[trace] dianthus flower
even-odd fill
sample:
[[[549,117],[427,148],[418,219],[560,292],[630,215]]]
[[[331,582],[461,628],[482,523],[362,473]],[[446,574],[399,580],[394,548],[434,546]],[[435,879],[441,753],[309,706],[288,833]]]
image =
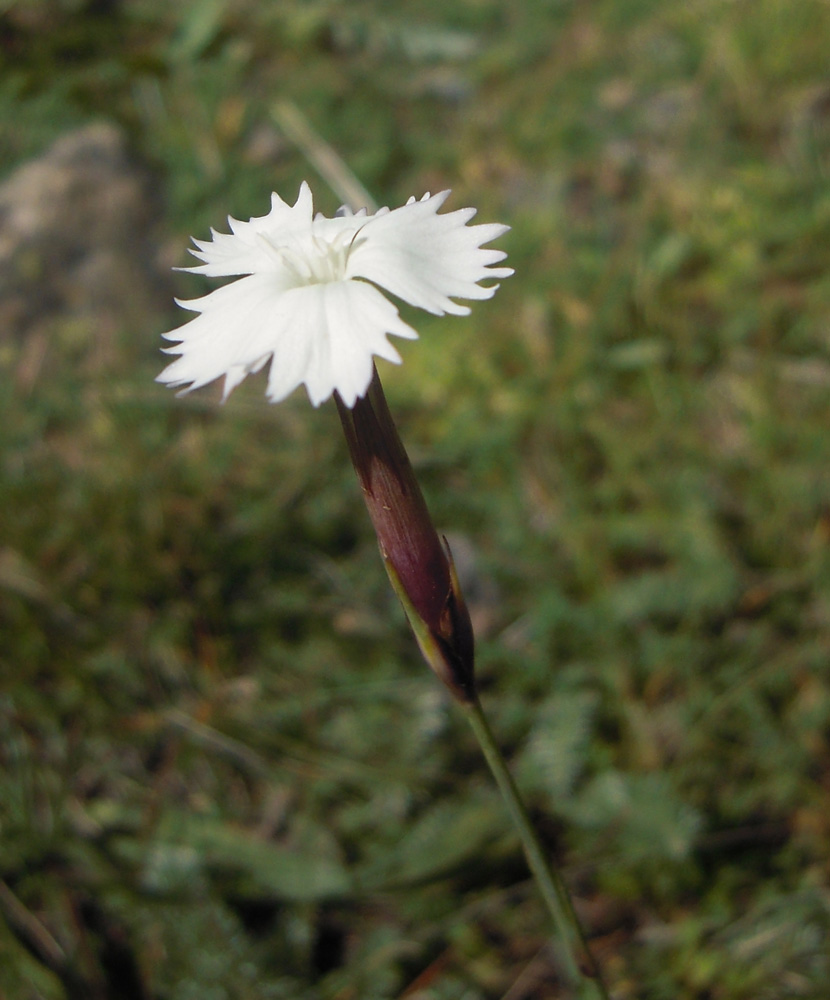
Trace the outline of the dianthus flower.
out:
[[[490,299],[498,285],[480,286],[479,281],[511,275],[513,269],[496,266],[506,254],[482,247],[509,229],[499,224],[468,225],[476,210],[469,208],[437,214],[450,192],[414,198],[398,209],[355,213],[344,207],[331,219],[313,213],[311,191],[304,182],[293,207],[273,193],[270,214],[244,222],[229,218],[231,234],[212,233],[211,241],[194,240],[193,254],[203,263],[184,269],[211,277],[238,278],[199,299],[178,303],[199,315],[164,337],[179,342],[165,351],[179,356],[158,377],[158,381],[190,391],[224,376],[224,399],[248,375],[270,363],[267,396],[276,403],[304,383],[315,407],[334,394],[350,453],[390,580],[402,603],[424,656],[455,698],[466,704],[475,700],[473,631],[448,546],[438,535],[390,413],[373,360],[375,356],[397,363],[401,358],[386,336],[418,337],[379,288],[431,313],[465,315],[471,310],[454,299]]]
[[[380,289],[436,315],[469,313],[456,299],[490,299],[498,286],[480,286],[482,280],[507,277],[513,269],[495,266],[507,255],[482,246],[504,234],[508,227],[496,224],[467,226],[476,210],[469,208],[437,214],[450,192],[413,199],[399,209],[354,213],[343,207],[333,219],[312,215],[312,194],[304,182],[294,207],[273,194],[270,214],[244,222],[229,219],[231,234],[212,233],[211,241],[196,241],[192,252],[203,263],[188,269],[208,276],[239,278],[201,298],[178,304],[199,314],[182,327],[163,336],[179,342],[166,350],[178,356],[157,379],[188,392],[224,376],[224,398],[248,375],[270,363],[267,394],[276,403],[304,383],[315,407],[333,394],[349,450],[387,573],[426,661],[466,713],[519,832],[528,861],[560,935],[563,972],[581,998],[609,999],[566,887],[538,838],[479,702],[475,680],[473,628],[449,546],[437,532],[387,404],[373,358],[401,361],[387,336],[418,337]]]
[[[198,299],[177,302],[198,316],[163,337],[179,342],[165,350],[179,356],[157,377],[160,382],[190,391],[224,376],[224,399],[248,375],[270,363],[267,397],[277,403],[303,383],[315,407],[336,392],[349,409],[366,393],[373,378],[373,356],[399,364],[401,358],[386,336],[414,339],[418,336],[380,289],[435,315],[470,313],[454,299],[490,299],[498,286],[481,287],[481,280],[510,276],[511,268],[492,266],[505,259],[505,252],[482,247],[505,233],[509,227],[497,224],[467,225],[476,209],[466,208],[438,215],[450,191],[411,200],[397,209],[382,208],[373,214],[341,208],[333,218],[313,214],[311,190],[304,181],[293,207],[273,193],[270,213],[242,222],[229,217],[230,235],[211,231],[211,241],[193,240],[199,265],[182,269],[212,277],[238,278]]]

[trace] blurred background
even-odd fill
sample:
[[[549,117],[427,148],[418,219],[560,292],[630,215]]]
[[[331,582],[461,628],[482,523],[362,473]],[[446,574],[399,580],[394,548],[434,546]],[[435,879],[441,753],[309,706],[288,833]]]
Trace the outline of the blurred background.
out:
[[[0,989],[1,1000],[511,1000],[560,997],[543,910],[471,734],[421,660],[386,580],[331,403],[313,411],[301,390],[282,406],[266,405],[262,379],[249,378],[221,408],[214,388],[180,399],[152,382],[162,365],[160,334],[185,319],[171,298],[202,295],[208,284],[170,269],[187,263],[187,239],[267,211],[272,189],[291,202],[305,177],[326,214],[342,200],[317,173],[296,121],[332,147],[381,205],[451,187],[449,209],[477,205],[480,220],[513,226],[500,242],[517,274],[466,320],[404,313],[422,334],[381,377],[437,521],[459,554],[478,634],[482,698],[552,854],[560,861],[616,1000],[773,1000],[826,997],[830,975],[830,439],[830,5],[819,0],[532,0],[528,2],[327,0],[3,0],[0,9]]]

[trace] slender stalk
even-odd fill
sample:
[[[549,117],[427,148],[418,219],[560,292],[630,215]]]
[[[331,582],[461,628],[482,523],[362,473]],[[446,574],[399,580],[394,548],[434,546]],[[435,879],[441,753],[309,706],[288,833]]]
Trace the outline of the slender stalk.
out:
[[[517,788],[478,699],[468,702],[459,702],[460,708],[465,712],[519,834],[530,869],[552,917],[557,933],[560,958],[571,986],[577,990],[575,996],[582,1000],[608,1000],[607,992],[562,878],[550,861],[540,842]]]
[[[520,836],[530,868],[554,921],[562,965],[576,1000],[608,1000],[608,996],[561,877],[546,856],[477,698],[475,681],[473,631],[449,547],[439,539],[417,481],[387,405],[376,369],[367,393],[349,409],[336,393],[335,398],[349,450],[390,581],[402,604],[423,655],[468,718]]]

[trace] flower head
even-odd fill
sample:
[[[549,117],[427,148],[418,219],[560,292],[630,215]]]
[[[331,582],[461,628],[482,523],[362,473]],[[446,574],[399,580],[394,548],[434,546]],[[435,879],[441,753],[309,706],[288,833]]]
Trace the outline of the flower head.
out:
[[[365,394],[372,379],[374,355],[399,364],[401,358],[387,338],[389,334],[413,340],[418,336],[379,288],[435,315],[470,313],[454,299],[490,299],[498,286],[481,287],[480,280],[510,276],[512,268],[492,266],[505,259],[505,252],[482,247],[505,233],[509,227],[497,224],[467,226],[476,209],[468,208],[438,215],[450,191],[409,200],[404,207],[369,214],[341,208],[335,217],[313,216],[311,191],[304,181],[293,207],[273,193],[270,213],[243,223],[229,217],[230,235],[211,231],[211,241],[194,240],[193,255],[203,262],[186,270],[214,277],[238,278],[198,299],[177,303],[199,315],[163,336],[178,343],[164,350],[178,356],[158,377],[158,381],[190,391],[224,376],[224,398],[250,373],[259,371],[270,361],[267,394],[272,403],[280,401],[303,383],[315,407],[337,392],[348,407]]]

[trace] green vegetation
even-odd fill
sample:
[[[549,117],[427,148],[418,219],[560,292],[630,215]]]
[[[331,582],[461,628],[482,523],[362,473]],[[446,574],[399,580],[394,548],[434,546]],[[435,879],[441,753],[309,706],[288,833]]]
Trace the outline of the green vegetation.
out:
[[[470,573],[484,703],[551,849],[560,861],[617,1000],[778,1000],[826,997],[830,971],[830,296],[830,6],[826,2],[601,0],[351,2],[6,0],[1,6],[0,151],[5,175],[67,130],[100,118],[121,124],[164,199],[157,226],[171,263],[184,263],[187,237],[266,210],[272,188],[291,199],[305,177],[327,213],[339,202],[274,122],[275,102],[291,100],[383,205],[452,186],[451,208],[477,204],[482,219],[513,225],[503,242],[517,274],[469,319],[410,317],[422,340],[401,346],[405,364],[380,373],[438,523],[476,554]],[[485,1000],[560,997],[546,945],[549,929],[508,821],[466,725],[421,660],[383,573],[332,403],[315,412],[301,395],[272,408],[252,378],[220,409],[211,390],[181,400],[154,384],[161,333],[183,317],[170,313],[99,335],[55,319],[41,361],[0,330],[0,997],[16,1000]],[[175,286],[188,298],[206,286],[180,275]]]

